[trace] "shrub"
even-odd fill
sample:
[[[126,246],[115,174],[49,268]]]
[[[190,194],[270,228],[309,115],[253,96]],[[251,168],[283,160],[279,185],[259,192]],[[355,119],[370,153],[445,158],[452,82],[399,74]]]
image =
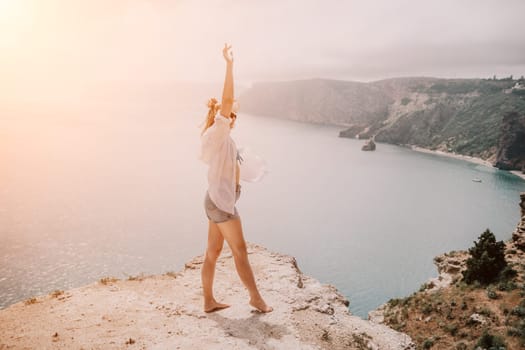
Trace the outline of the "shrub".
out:
[[[494,314],[489,308],[485,307],[479,310],[479,314],[487,317],[492,317]]]
[[[434,340],[430,338],[431,339],[426,339],[422,344],[423,349],[430,349],[434,344]]]
[[[467,345],[465,343],[461,342],[456,345],[456,350],[467,350]]]
[[[397,306],[400,302],[401,300],[397,298],[393,298],[389,300],[388,303],[391,307],[393,307]]]
[[[458,325],[456,324],[448,324],[444,326],[445,331],[449,333],[453,336],[455,336],[457,334],[458,330]]]
[[[525,317],[525,307],[523,306],[517,306],[511,310],[511,314],[514,315],[521,317]]]
[[[487,295],[489,299],[496,299],[498,298],[498,294],[491,288],[487,288]]]
[[[515,337],[519,337],[521,336],[521,332],[518,328],[514,327],[509,327],[507,330],[507,335],[510,336]]]
[[[501,271],[500,276],[501,279],[504,280],[510,280],[517,276],[517,271],[513,269],[509,266],[505,266],[505,268]]]
[[[475,245],[469,249],[470,256],[467,261],[467,268],[463,273],[464,281],[470,284],[476,281],[482,284],[488,284],[496,280],[503,269],[507,266],[507,262],[505,260],[505,246],[503,241],[497,242],[493,233],[488,229],[480,235],[478,241],[474,243]]]
[[[367,333],[363,332],[364,333],[356,334],[352,334],[353,342],[353,344],[357,346],[358,349],[368,349],[369,347],[369,342],[371,338]]]
[[[433,307],[431,303],[425,303],[425,304],[422,309],[422,311],[425,315],[429,315],[433,311]]]
[[[504,350],[506,349],[506,345],[502,338],[497,336],[492,335],[485,331],[478,341],[476,346],[489,350]]]
[[[517,289],[518,287],[516,283],[512,281],[505,281],[498,284],[498,289],[501,291],[511,291]]]

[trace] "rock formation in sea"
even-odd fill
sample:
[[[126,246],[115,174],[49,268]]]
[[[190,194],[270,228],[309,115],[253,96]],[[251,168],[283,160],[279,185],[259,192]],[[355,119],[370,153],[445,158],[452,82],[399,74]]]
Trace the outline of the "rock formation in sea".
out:
[[[295,258],[272,252],[260,246],[248,244],[249,257],[262,294],[275,311],[267,314],[258,313],[248,305],[249,295],[238,278],[230,249],[226,247],[218,261],[214,289],[216,298],[232,307],[212,313],[203,312],[200,270],[203,262],[203,255],[187,262],[183,271],[161,275],[132,277],[127,280],[104,278],[93,284],[66,291],[59,291],[20,302],[0,311],[0,349],[214,349],[383,349],[415,349],[410,337],[381,324],[376,324],[351,315],[348,310],[349,301],[333,286],[324,284],[302,273]]]
[[[376,145],[373,139],[369,139],[362,147],[361,149],[364,151],[375,151],[376,147]]]

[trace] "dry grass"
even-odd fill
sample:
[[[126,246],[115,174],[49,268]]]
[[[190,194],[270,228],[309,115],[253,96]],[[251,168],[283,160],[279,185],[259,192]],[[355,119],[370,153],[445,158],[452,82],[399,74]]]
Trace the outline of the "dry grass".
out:
[[[103,277],[105,278],[101,278],[99,282],[104,285],[107,285],[113,283],[117,281],[119,281],[119,279],[114,277]]]
[[[32,297],[24,301],[25,306],[26,305],[30,305],[35,304],[37,303],[37,299],[34,297]]]
[[[178,274],[177,273],[172,271],[169,271],[164,274],[166,275],[173,278],[177,278],[178,276]]]
[[[364,333],[356,334],[352,334],[352,344],[350,344],[357,348],[355,349],[361,350],[365,350],[369,349],[369,342],[371,338],[369,335],[363,332]]]
[[[56,290],[54,291],[50,294],[52,298],[57,298],[65,293],[64,292],[63,290]]]
[[[134,275],[129,275],[128,278],[129,281],[141,281],[145,279],[146,277],[142,272],[141,274],[133,276]]]
[[[520,303],[525,303],[525,267],[523,263],[525,259],[525,253],[513,251],[507,257],[508,261],[519,274],[511,281],[504,283],[498,283],[488,286],[470,285],[460,282],[434,292],[429,292],[423,289],[404,299],[394,299],[389,302],[384,313],[386,324],[395,329],[410,335],[420,349],[473,349],[484,331],[489,331],[492,335],[501,337],[507,343],[507,349],[517,349],[522,348],[523,344],[519,336],[512,335],[512,329],[524,319],[520,315]],[[479,314],[484,319],[484,323],[474,322],[470,317],[474,314]]]

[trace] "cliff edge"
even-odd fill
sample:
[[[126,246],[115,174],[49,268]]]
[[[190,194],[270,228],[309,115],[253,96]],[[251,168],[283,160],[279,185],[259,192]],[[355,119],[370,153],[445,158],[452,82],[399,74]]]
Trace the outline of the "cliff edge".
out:
[[[506,350],[525,349],[525,193],[521,193],[521,218],[510,240],[506,241],[503,246],[507,266],[496,280],[487,284],[474,283],[466,284],[463,273],[468,267],[467,261],[472,255],[466,251],[455,251],[438,256],[434,259],[439,275],[421,286],[420,290],[405,298],[391,300],[369,314],[369,319],[377,323],[383,323],[399,331],[409,334],[418,347],[423,349],[444,350],[456,349],[461,350],[473,349],[480,350],[502,349]]]
[[[383,325],[373,323],[351,315],[348,310],[348,300],[331,285],[326,285],[301,273],[294,257],[271,252],[260,246],[250,244],[248,248],[250,260],[262,294],[275,311],[267,314],[258,313],[248,305],[248,294],[237,276],[231,252],[226,247],[217,263],[214,288],[217,300],[230,304],[230,308],[208,314],[203,312],[200,270],[204,256],[198,256],[186,264],[183,272],[160,275],[131,277],[127,280],[105,278],[93,284],[67,291],[59,291],[20,302],[0,311],[0,349],[249,349],[415,349],[410,337]]]
[[[504,115],[501,126],[501,130],[497,154],[494,166],[506,170],[520,170],[525,174],[525,114],[521,115],[516,112],[510,112]]]

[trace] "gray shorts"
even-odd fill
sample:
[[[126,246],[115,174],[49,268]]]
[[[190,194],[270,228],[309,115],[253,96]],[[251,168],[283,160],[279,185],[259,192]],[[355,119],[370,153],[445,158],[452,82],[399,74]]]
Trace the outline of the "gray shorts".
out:
[[[234,214],[228,213],[219,209],[211,199],[207,190],[204,202],[205,211],[208,219],[216,223],[221,223],[229,220],[236,219],[240,217],[236,207],[234,207]],[[241,185],[239,184],[236,189],[236,201],[239,199],[241,191]]]

